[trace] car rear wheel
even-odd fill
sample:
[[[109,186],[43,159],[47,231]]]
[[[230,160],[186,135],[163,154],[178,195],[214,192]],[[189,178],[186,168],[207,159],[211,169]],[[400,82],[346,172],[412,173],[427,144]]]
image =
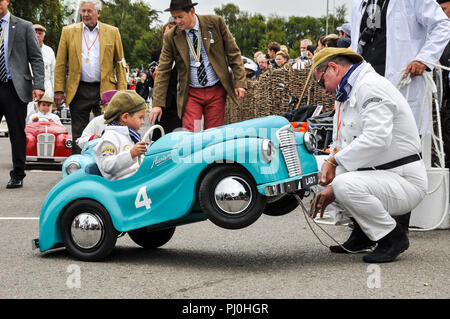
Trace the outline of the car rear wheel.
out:
[[[67,208],[62,217],[61,222],[61,231],[64,244],[69,253],[74,257],[82,261],[100,261],[107,257],[112,251],[116,244],[118,233],[113,224],[109,214],[104,207],[95,201],[87,199],[82,199],[74,202]]]
[[[239,166],[235,165],[223,165],[212,168],[201,182],[199,192],[199,199],[201,207],[206,216],[215,224],[220,227],[228,229],[242,229],[254,223],[261,215],[264,209],[266,202],[266,197],[262,195],[258,192],[256,184],[252,176],[246,170]]]
[[[263,213],[266,215],[278,217],[276,216],[282,216],[287,214],[291,212],[297,208],[299,204],[295,196],[291,194],[286,194],[280,198],[273,201],[268,201],[265,208]],[[303,198],[305,192],[306,191],[302,190],[297,192],[301,199]]]
[[[138,245],[146,249],[155,249],[160,247],[164,245],[172,238],[176,228],[175,227],[171,228],[157,231],[149,231],[145,228],[140,229],[128,232],[128,234],[133,241]]]

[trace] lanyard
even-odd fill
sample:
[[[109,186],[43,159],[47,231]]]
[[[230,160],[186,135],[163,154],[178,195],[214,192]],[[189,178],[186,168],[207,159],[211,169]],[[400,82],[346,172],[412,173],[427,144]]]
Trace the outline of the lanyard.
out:
[[[186,32],[186,36],[188,44],[188,45],[196,63],[195,64],[196,68],[200,66],[201,54],[201,34],[200,27],[198,31],[197,44],[197,51],[195,51],[194,45],[188,34]]]
[[[84,41],[86,45],[87,51],[88,49],[88,56],[90,53],[90,51],[96,42],[99,36],[99,31],[98,31],[96,36],[92,44],[89,46],[87,42],[84,30],[84,27],[83,30],[83,35]],[[89,58],[88,59],[87,57],[86,62],[89,62]]]

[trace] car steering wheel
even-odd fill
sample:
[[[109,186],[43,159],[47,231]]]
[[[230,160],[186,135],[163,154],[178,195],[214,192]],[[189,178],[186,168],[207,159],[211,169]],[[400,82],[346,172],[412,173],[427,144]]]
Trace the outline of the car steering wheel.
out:
[[[153,140],[152,142],[153,132],[156,130],[154,129],[159,129],[161,133],[161,137],[165,135],[165,133],[164,128],[160,125],[154,125],[149,128],[149,129],[144,135],[142,139],[142,141],[148,141],[148,144],[147,149],[151,148],[150,147],[154,142]],[[146,155],[142,155],[138,157],[138,161],[139,165],[141,165],[144,157]]]

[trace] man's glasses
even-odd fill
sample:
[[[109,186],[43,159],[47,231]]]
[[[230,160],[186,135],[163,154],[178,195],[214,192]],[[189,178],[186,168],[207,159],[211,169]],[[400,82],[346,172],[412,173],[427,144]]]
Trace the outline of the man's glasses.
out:
[[[322,88],[325,89],[325,85],[324,80],[323,78],[328,69],[329,64],[328,64],[325,69],[322,73],[319,79],[320,80],[317,80],[318,85]]]

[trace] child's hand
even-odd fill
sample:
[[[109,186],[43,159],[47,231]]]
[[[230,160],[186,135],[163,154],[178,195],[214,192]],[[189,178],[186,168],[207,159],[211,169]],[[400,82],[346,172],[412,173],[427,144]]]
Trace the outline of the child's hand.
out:
[[[37,116],[33,117],[32,120],[33,122],[37,122],[39,119],[39,117]]]
[[[147,150],[147,143],[143,141],[136,143],[134,147],[130,150],[132,158],[134,159],[139,156],[145,154]]]
[[[55,121],[51,119],[47,120],[50,122],[54,122]]]

